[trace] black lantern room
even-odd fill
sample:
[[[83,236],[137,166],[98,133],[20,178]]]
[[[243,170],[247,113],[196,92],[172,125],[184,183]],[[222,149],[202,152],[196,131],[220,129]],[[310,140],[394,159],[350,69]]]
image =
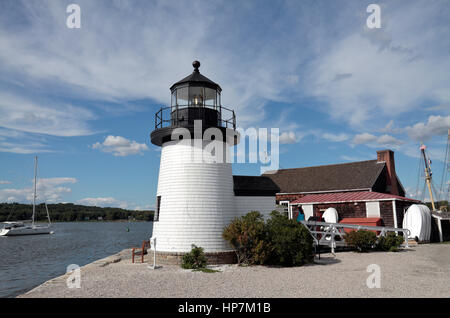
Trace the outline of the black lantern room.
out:
[[[236,121],[234,111],[226,108],[221,105],[221,94],[222,90],[219,85],[201,74],[199,70],[200,64],[199,60],[192,63],[194,69],[193,73],[181,80],[177,82],[170,87],[171,93],[171,106],[162,108],[155,114],[155,129],[151,134],[151,142],[156,145],[161,146],[164,142],[171,141],[172,131],[176,128],[187,128],[191,133],[192,138],[194,138],[194,121],[201,120],[202,124],[202,135],[205,130],[209,128],[219,128],[222,132],[225,142],[225,137],[230,134],[231,129],[235,134],[233,144],[237,144]]]

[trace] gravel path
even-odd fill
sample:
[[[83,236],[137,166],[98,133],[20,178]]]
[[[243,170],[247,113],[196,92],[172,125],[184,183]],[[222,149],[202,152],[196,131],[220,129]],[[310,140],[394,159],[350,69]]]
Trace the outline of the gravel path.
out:
[[[129,250],[125,250],[117,255],[92,263],[81,268],[81,288],[68,289],[66,285],[67,275],[55,278],[18,297],[195,297],[373,297],[450,297],[450,244],[428,244],[415,246],[408,250],[396,253],[375,252],[366,254],[360,254],[352,252],[340,252],[334,257],[330,254],[325,254],[313,265],[291,268],[274,268],[262,266],[246,267],[239,267],[235,265],[228,265],[217,267],[222,272],[214,273],[193,272],[176,266],[165,266],[156,270],[149,269],[147,264],[131,264]],[[367,270],[369,264],[378,264],[381,270],[381,288],[367,288],[366,281],[370,274]]]

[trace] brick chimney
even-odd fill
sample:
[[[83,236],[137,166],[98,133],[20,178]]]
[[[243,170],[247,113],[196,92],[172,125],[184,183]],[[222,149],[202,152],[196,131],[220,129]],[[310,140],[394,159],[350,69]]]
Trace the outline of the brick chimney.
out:
[[[399,185],[398,185],[396,173],[395,168],[394,152],[392,150],[386,149],[388,150],[383,150],[377,151],[377,162],[385,162],[387,170],[387,174],[386,178],[387,182],[387,188],[386,190],[390,193],[395,195],[399,195],[399,190],[398,192]]]

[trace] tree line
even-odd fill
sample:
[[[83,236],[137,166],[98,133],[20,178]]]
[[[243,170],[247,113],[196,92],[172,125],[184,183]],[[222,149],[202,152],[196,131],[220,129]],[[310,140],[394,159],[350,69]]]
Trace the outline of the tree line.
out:
[[[448,204],[448,201],[444,200],[442,201],[436,201],[435,204],[436,208],[439,209],[442,207],[445,207],[447,211],[450,211]],[[431,212],[432,209],[432,205],[431,202],[425,202],[425,206],[426,204],[429,208]]]
[[[137,211],[123,209],[119,208],[88,206],[72,204],[73,203],[60,203],[56,204],[47,204],[50,216],[52,222],[94,221],[134,220],[141,221],[153,221],[154,211],[149,210]],[[28,204],[12,203],[0,203],[0,222],[10,221],[31,220],[32,216],[32,205]],[[35,221],[47,221],[47,215],[44,203],[36,205]]]

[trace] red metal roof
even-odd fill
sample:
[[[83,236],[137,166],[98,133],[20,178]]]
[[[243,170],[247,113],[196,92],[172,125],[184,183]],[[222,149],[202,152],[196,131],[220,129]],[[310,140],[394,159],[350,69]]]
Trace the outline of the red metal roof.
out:
[[[341,192],[331,193],[313,194],[307,195],[290,203],[292,204],[315,203],[327,203],[350,202],[364,201],[391,200],[400,200],[405,201],[420,202],[420,201],[405,197],[397,196],[397,195],[366,191],[362,191],[360,192]]]

